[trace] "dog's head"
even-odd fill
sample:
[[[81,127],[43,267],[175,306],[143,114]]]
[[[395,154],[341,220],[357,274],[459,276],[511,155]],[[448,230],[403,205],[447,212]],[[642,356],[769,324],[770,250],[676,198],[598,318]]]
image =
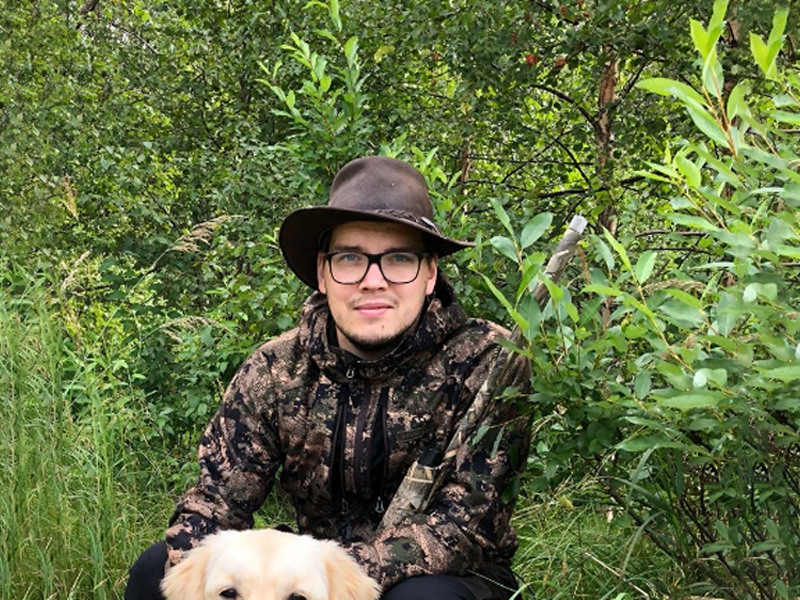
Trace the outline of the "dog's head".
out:
[[[337,543],[273,530],[249,530],[245,531],[223,531],[207,537],[198,548],[193,550],[176,566],[169,570],[161,585],[167,600],[375,600],[379,594],[379,587]]]

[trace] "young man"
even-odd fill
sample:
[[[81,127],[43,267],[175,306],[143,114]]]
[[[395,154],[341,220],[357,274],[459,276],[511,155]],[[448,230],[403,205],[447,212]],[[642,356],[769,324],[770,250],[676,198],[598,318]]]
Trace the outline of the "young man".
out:
[[[508,600],[517,588],[509,567],[518,543],[509,524],[513,503],[503,499],[505,488],[524,466],[529,444],[528,423],[512,401],[493,401],[480,419],[488,434],[463,444],[425,512],[407,514],[399,523],[384,524],[381,517],[412,463],[427,452],[442,452],[492,369],[507,331],[490,322],[467,318],[439,268],[439,259],[472,244],[449,239],[438,231],[424,178],[415,168],[401,161],[384,157],[365,157],[345,165],[334,179],[328,205],[301,209],[289,215],[282,224],[279,241],[289,268],[315,291],[305,302],[298,327],[263,345],[241,365],[200,443],[201,478],[179,501],[164,541],[148,549],[132,569],[126,599],[156,598],[166,560],[174,564],[203,537],[219,529],[252,528],[254,514],[270,492],[279,468],[281,485],[295,505],[298,532],[338,541],[382,587],[384,599]],[[512,385],[523,393],[530,381],[527,362],[520,357],[513,365]]]

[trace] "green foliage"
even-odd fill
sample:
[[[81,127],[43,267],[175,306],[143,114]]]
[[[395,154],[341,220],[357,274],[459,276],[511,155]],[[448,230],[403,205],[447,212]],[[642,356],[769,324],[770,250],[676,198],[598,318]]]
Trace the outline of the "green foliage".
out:
[[[654,229],[590,236],[578,277],[583,283],[574,297],[565,289],[558,292],[541,319],[525,317],[525,302],[535,278],[506,303],[527,338],[535,369],[532,409],[539,417],[537,451],[532,458],[530,490],[541,491],[579,472],[596,474],[600,496],[632,518],[665,553],[686,569],[686,589],[735,597],[790,598],[800,593],[800,504],[800,387],[800,323],[797,260],[800,255],[800,178],[797,174],[798,148],[792,125],[800,115],[800,78],[776,64],[787,13],[777,13],[769,43],[753,44],[754,57],[764,75],[757,90],[741,85],[724,98],[724,73],[715,51],[727,3],[718,1],[708,29],[693,21],[692,35],[701,58],[703,89],[697,90],[680,82],[662,78],[642,81],[640,87],[676,98],[708,141],[682,141],[679,150],[643,174],[673,194],[649,223]],[[541,267],[541,257],[518,254],[523,240],[494,240],[500,252],[524,267],[527,261]]]
[[[378,152],[411,160],[428,178],[438,221],[449,234],[478,244],[442,264],[469,313],[518,325],[527,335],[538,381],[532,409],[540,416],[527,486],[532,495],[614,504],[610,513],[579,505],[581,523],[605,536],[637,536],[646,530],[665,552],[642,554],[660,567],[671,554],[677,572],[645,582],[625,578],[633,562],[609,548],[594,554],[608,569],[563,570],[584,579],[556,585],[557,562],[538,581],[542,589],[635,596],[637,586],[655,596],[704,582],[718,594],[792,595],[797,582],[785,567],[796,559],[795,457],[797,360],[797,142],[797,85],[788,38],[797,30],[797,13],[775,12],[773,0],[754,0],[732,6],[710,0],[581,0],[573,3],[408,0],[329,2],[101,2],[11,3],[0,16],[0,266],[4,332],[16,344],[3,385],[25,400],[4,406],[6,421],[37,423],[20,435],[4,434],[34,475],[14,480],[12,506],[32,509],[19,499],[27,493],[42,506],[39,514],[20,512],[19,532],[35,520],[63,525],[65,550],[88,557],[126,530],[148,530],[96,567],[52,558],[25,537],[3,544],[4,573],[32,560],[44,575],[22,574],[11,589],[19,597],[103,590],[105,568],[116,591],[135,552],[160,534],[164,519],[152,524],[135,491],[127,509],[108,480],[113,468],[134,489],[153,489],[160,514],[195,474],[189,460],[197,439],[234,369],[253,348],[292,324],[306,290],[283,267],[274,234],[283,215],[301,204],[323,203],[332,174],[356,154]],[[554,302],[541,311],[530,296],[546,258],[545,249],[575,211],[597,226],[562,287],[549,285]],[[526,537],[518,566],[536,592],[536,569],[541,530]],[[601,476],[600,487],[567,492],[552,486],[587,471]],[[100,523],[71,547],[68,539],[80,517]],[[71,450],[36,458],[31,448],[47,448],[55,436]],[[742,569],[769,589],[735,588]],[[46,324],[59,334],[42,346],[35,332]],[[35,480],[49,481],[56,490],[69,489],[46,499]],[[32,351],[43,349],[48,365],[33,367]],[[54,405],[69,418],[56,424],[48,420]],[[601,570],[620,573],[620,583],[598,577]],[[593,550],[566,538],[562,547]],[[673,140],[663,162],[658,159],[666,140]],[[50,536],[43,524],[30,539]],[[605,514],[617,515],[605,530]]]
[[[0,283],[0,448],[4,461],[0,474],[0,598],[120,598],[126,573],[124,569],[152,539],[153,531],[167,516],[169,508],[162,503],[166,490],[157,459],[159,451],[147,441],[152,424],[147,417],[144,395],[136,387],[137,374],[128,367],[126,346],[113,343],[110,335],[90,346],[75,347],[59,321],[53,318],[54,309],[61,301],[50,283],[19,270],[3,271]]]
[[[293,182],[293,188],[302,192],[306,188],[319,197],[340,166],[353,157],[374,152],[375,148],[369,142],[372,132],[372,128],[364,110],[369,98],[362,90],[365,80],[358,54],[359,40],[357,36],[344,37],[342,21],[337,0],[332,0],[330,5],[318,1],[307,4],[305,10],[322,8],[327,14],[333,29],[316,29],[315,36],[331,43],[343,60],[339,67],[328,57],[317,52],[295,32],[290,32],[291,44],[282,44],[281,48],[303,74],[298,91],[284,89],[277,81],[283,65],[279,59],[271,69],[260,64],[269,79],[259,81],[267,85],[283,106],[272,111],[276,116],[288,119],[290,135],[277,146],[285,152],[290,163],[305,165],[302,176]]]

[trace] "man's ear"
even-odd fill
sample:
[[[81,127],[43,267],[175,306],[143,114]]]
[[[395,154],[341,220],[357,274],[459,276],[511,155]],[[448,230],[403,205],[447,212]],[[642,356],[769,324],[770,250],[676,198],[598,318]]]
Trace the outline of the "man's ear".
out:
[[[322,294],[326,294],[326,289],[324,277],[325,265],[325,258],[324,254],[320,252],[317,258],[317,281],[318,283],[317,288]]]
[[[426,282],[426,295],[430,295],[433,293],[438,275],[438,256],[435,254],[431,254],[427,259],[429,262],[429,271],[430,271],[428,280]]]
[[[185,558],[175,566],[169,569],[161,584],[161,590],[167,600],[203,600],[204,596],[205,574],[207,564],[211,553],[209,547],[201,546],[188,552]]]

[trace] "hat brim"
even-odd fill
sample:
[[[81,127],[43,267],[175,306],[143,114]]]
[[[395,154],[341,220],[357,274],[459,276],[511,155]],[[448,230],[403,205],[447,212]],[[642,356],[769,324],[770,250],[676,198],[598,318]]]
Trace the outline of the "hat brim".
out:
[[[362,221],[395,222],[419,231],[425,236],[428,249],[441,257],[449,255],[466,248],[473,247],[474,243],[450,239],[426,227],[404,219],[387,215],[381,215],[371,212],[334,208],[327,206],[302,208],[290,213],[282,223],[279,233],[279,244],[286,262],[299,279],[314,289],[318,289],[317,272],[317,261],[320,239],[325,232],[338,225],[349,222]]]

